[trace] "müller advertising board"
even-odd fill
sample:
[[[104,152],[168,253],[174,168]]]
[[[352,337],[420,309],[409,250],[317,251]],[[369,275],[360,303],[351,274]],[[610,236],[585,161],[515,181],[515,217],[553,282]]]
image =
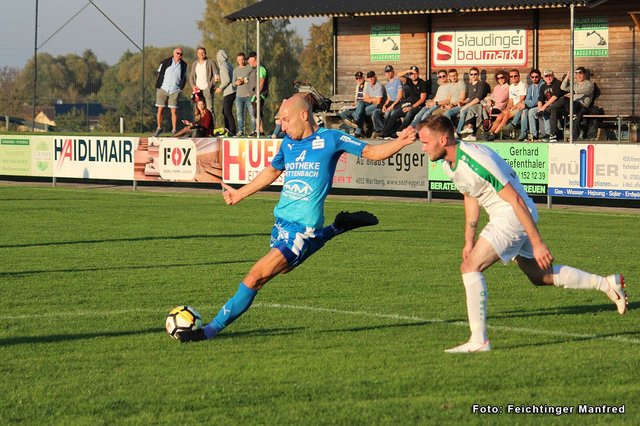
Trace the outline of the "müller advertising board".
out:
[[[347,154],[343,154],[338,161],[332,187],[339,188],[419,191],[426,191],[427,184],[426,177],[426,155],[420,151],[420,143],[414,143],[388,159],[379,161],[373,161]],[[246,184],[255,178],[264,168],[269,166],[277,152],[282,141],[278,139],[230,139],[222,139],[223,178],[226,183],[239,184]],[[283,185],[284,172],[274,184]]]
[[[582,144],[554,144],[549,147],[549,195],[570,197],[591,198],[640,199],[640,146],[636,145]]]

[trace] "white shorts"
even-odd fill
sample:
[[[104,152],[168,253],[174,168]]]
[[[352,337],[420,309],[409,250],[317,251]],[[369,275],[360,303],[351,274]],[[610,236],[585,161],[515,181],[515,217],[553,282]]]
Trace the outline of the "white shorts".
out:
[[[494,213],[491,217],[489,222],[480,233],[480,237],[488,241],[503,262],[506,264],[517,256],[522,256],[530,259],[534,259],[532,246],[528,236],[513,210],[510,209],[504,212]],[[538,218],[534,216],[534,222]]]

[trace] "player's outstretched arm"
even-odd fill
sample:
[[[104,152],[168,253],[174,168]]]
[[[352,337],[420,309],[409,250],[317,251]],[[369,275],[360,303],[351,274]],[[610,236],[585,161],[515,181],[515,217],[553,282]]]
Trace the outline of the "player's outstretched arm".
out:
[[[367,145],[362,152],[362,157],[371,160],[382,160],[387,158],[401,150],[405,146],[409,145],[415,141],[416,137],[416,133],[414,128],[410,126],[402,131],[397,139],[384,143],[376,145]]]
[[[236,190],[232,187],[224,183],[221,183],[223,190],[223,196],[226,204],[233,205],[238,203],[245,198],[263,189],[272,183],[281,175],[282,171],[276,169],[271,166],[269,166],[264,169],[249,183]]]
[[[509,182],[505,187],[497,193],[501,198],[510,203],[513,208],[516,215],[523,226],[531,242],[533,249],[533,253],[536,261],[542,270],[546,270],[550,268],[553,262],[553,257],[550,251],[544,242],[531,215],[531,214],[524,201]]]

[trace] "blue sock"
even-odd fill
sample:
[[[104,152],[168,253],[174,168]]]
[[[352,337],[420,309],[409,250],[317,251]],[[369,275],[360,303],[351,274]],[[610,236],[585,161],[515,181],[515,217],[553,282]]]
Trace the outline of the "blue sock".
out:
[[[209,339],[213,337],[245,312],[251,305],[257,293],[257,290],[251,289],[241,282],[235,295],[229,299],[225,305],[221,309],[216,316],[210,323],[203,327],[205,334]]]

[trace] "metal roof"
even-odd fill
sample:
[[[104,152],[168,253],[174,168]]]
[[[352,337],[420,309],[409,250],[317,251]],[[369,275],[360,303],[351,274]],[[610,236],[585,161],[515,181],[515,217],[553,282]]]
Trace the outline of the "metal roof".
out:
[[[400,15],[440,13],[456,13],[498,11],[549,8],[567,7],[571,5],[592,7],[605,2],[607,0],[368,0],[364,1],[344,0],[263,0],[231,14],[225,17],[228,21],[267,20],[294,18],[323,17],[350,17]]]

